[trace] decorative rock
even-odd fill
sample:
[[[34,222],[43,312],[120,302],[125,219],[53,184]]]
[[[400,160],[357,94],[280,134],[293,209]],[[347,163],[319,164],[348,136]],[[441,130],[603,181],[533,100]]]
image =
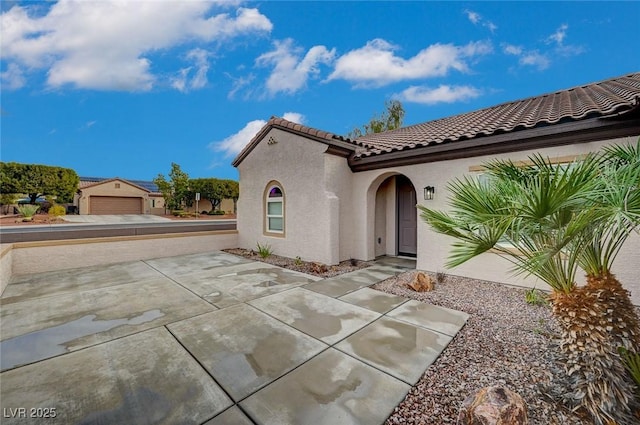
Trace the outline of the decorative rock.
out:
[[[428,276],[423,272],[418,272],[415,276],[413,280],[407,285],[415,291],[419,292],[423,292],[432,291],[434,288],[434,283],[430,276]]]
[[[514,392],[506,388],[495,386],[483,388],[475,395],[471,395],[464,400],[458,417],[458,425],[524,425],[528,424],[527,411],[525,403],[521,396]]]

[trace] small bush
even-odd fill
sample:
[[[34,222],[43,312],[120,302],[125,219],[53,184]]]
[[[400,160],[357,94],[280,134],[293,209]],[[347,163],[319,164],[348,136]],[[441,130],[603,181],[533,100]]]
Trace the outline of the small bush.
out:
[[[40,207],[39,205],[27,204],[22,204],[24,205],[19,205],[17,208],[18,212],[25,220],[26,221],[31,221],[33,217],[36,213]]]
[[[42,213],[46,214],[53,205],[52,203],[48,201],[43,201],[45,202],[40,203],[40,207],[39,212]]]
[[[258,241],[257,246],[257,250],[260,257],[264,259],[268,257],[272,254],[272,249],[269,244],[261,245]]]
[[[66,215],[66,209],[64,206],[60,205],[53,205],[53,206],[49,208],[48,214],[53,217],[60,217]]]
[[[640,354],[628,350],[623,347],[619,347],[618,350],[620,355],[627,370],[636,384],[638,393],[640,396]]]
[[[206,215],[209,213],[205,210],[203,210],[202,212],[201,210],[201,215]]]
[[[354,267],[356,267],[358,264],[358,260],[353,258],[351,258],[350,261],[350,265]]]
[[[295,260],[294,262],[296,266],[300,266],[304,263],[303,262],[300,256],[296,256]]]
[[[225,215],[225,211],[217,210],[213,211],[211,211],[207,214],[212,215]]]
[[[534,288],[533,288],[526,291],[525,295],[525,299],[528,304],[533,305],[548,305],[548,301],[542,292]]]
[[[446,278],[446,274],[442,271],[437,271],[435,275],[436,284],[437,283],[439,284],[444,282]]]
[[[170,213],[174,216],[179,217],[183,216],[184,212],[183,210],[174,210]]]

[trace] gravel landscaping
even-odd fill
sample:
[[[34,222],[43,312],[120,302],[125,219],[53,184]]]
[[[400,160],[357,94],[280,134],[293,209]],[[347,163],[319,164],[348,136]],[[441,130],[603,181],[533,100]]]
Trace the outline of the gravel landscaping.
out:
[[[434,363],[428,368],[387,420],[385,425],[408,424],[422,425],[433,424],[456,424],[460,407],[465,398],[488,386],[503,386],[519,394],[527,404],[529,423],[533,425],[586,425],[592,422],[571,411],[552,395],[563,393],[562,364],[557,360],[559,353],[556,336],[559,331],[548,305],[530,305],[525,300],[526,289],[450,275],[441,275],[432,292],[417,292],[407,287],[417,272],[411,271],[375,284],[372,288],[385,292],[469,313],[470,319]],[[345,261],[336,266],[329,266],[273,255],[262,259],[256,251],[241,249],[228,249],[227,252],[247,258],[322,277],[329,277],[370,266],[373,262]]]
[[[471,315],[467,323],[433,365],[429,367],[422,377],[388,419],[386,424],[455,424],[460,407],[464,399],[484,387],[495,385],[504,386],[518,393],[527,402],[530,424],[548,425],[553,424],[588,424],[576,415],[546,395],[551,389],[560,385],[552,372],[560,367],[554,358],[558,351],[554,345],[554,336],[559,332],[549,307],[530,305],[525,302],[525,289],[509,287],[500,284],[447,275],[443,282],[437,283],[434,291],[418,293],[405,286],[416,272],[408,272],[374,285],[374,289],[466,312]]]
[[[375,263],[357,260],[347,260],[342,262],[337,265],[329,266],[320,263],[304,261],[300,259],[294,259],[273,254],[263,258],[256,251],[239,248],[232,249],[224,249],[225,252],[236,255],[256,261],[259,261],[300,272],[325,278],[331,277],[368,267]]]

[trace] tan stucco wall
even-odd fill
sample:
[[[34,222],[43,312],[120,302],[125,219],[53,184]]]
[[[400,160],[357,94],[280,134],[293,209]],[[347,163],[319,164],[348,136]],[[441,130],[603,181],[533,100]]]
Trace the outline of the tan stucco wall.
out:
[[[238,201],[238,226],[240,247],[255,250],[257,242],[270,245],[275,253],[294,258],[299,255],[303,260],[312,260],[330,264],[337,263],[341,255],[340,250],[346,250],[351,243],[348,237],[350,233],[348,216],[350,208],[350,180],[346,160],[325,154],[326,146],[320,143],[299,137],[277,129],[272,129],[239,166],[240,178],[240,197]],[[282,237],[264,235],[264,192],[269,181],[277,181],[283,186],[285,201],[285,233]],[[344,162],[342,166],[331,158],[336,158]],[[270,137],[278,143],[268,144]],[[344,182],[339,182],[342,176],[346,176]]]
[[[175,234],[104,238],[73,240],[18,243],[13,245],[10,259],[14,275],[37,273],[49,271],[148,259],[206,252],[238,246],[236,231],[214,231],[206,232]],[[2,263],[4,273],[5,264]]]
[[[433,209],[447,210],[447,196],[446,185],[450,180],[470,173],[469,168],[497,158],[509,158],[513,160],[526,160],[530,152],[515,152],[496,156],[486,156],[399,167],[391,169],[367,171],[353,174],[353,209],[352,214],[355,219],[352,226],[354,231],[351,237],[354,241],[356,258],[371,259],[375,256],[375,203],[376,191],[381,182],[389,175],[396,173],[404,174],[411,180],[417,191],[418,203]],[[509,272],[511,264],[492,253],[488,253],[452,270],[446,270],[444,266],[449,252],[452,239],[434,232],[418,217],[418,247],[417,268],[434,272],[442,270],[452,274],[522,286],[534,286],[545,288],[545,285],[532,278],[516,278]],[[640,305],[640,264],[640,235],[634,234],[629,239],[614,265],[614,271],[623,283],[631,292],[634,303]],[[614,143],[635,143],[637,136],[606,141],[587,143],[536,150],[544,157],[550,158],[577,155],[599,150],[602,146]],[[421,188],[428,185],[436,186],[436,193],[433,201],[424,201]],[[387,239],[395,240],[395,225],[387,226]]]
[[[81,196],[76,201],[79,208],[79,214],[91,214],[89,209],[90,201],[90,196],[102,196],[125,197],[136,197],[143,198],[144,213],[149,215],[150,211],[149,192],[130,184],[125,181],[116,179],[99,183],[95,185],[81,189]],[[120,184],[120,188],[116,188],[116,184]]]

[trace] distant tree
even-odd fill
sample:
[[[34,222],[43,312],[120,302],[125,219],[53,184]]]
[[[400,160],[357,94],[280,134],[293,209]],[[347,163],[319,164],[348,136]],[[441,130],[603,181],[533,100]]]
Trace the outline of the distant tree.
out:
[[[401,102],[397,100],[385,102],[386,111],[382,112],[379,116],[374,115],[371,119],[369,123],[365,124],[361,127],[357,127],[348,133],[347,137],[354,139],[368,134],[384,132],[384,131],[393,130],[401,127],[403,123],[405,112]]]
[[[227,197],[228,199],[232,199],[234,204],[234,215],[237,211],[237,201],[239,197],[239,184],[237,181],[228,179],[229,180],[225,180],[226,191]]]
[[[189,201],[192,202],[195,198],[195,193],[200,193],[202,199],[209,200],[212,206],[212,210],[219,210],[221,203],[223,199],[230,199],[237,200],[238,196],[238,182],[231,180],[226,180],[214,178],[199,178],[197,179],[191,179],[189,182],[190,191],[189,196],[190,197]]]
[[[12,193],[6,193],[2,192],[4,193],[0,193],[0,205],[2,208],[2,214],[9,214],[9,209],[12,204],[16,203],[19,197],[18,194]]]
[[[30,204],[35,204],[38,197],[43,196],[55,197],[58,202],[72,202],[74,194],[78,191],[79,178],[76,172],[72,169],[67,168],[34,164],[26,164],[11,162],[8,163],[0,162],[0,190],[3,194],[16,193],[27,194],[30,199]]]
[[[160,173],[153,181],[157,186],[164,198],[166,207],[170,210],[181,209],[188,201],[190,192],[189,187],[189,177],[187,173],[183,172],[178,164],[172,162],[168,182],[163,174]]]

